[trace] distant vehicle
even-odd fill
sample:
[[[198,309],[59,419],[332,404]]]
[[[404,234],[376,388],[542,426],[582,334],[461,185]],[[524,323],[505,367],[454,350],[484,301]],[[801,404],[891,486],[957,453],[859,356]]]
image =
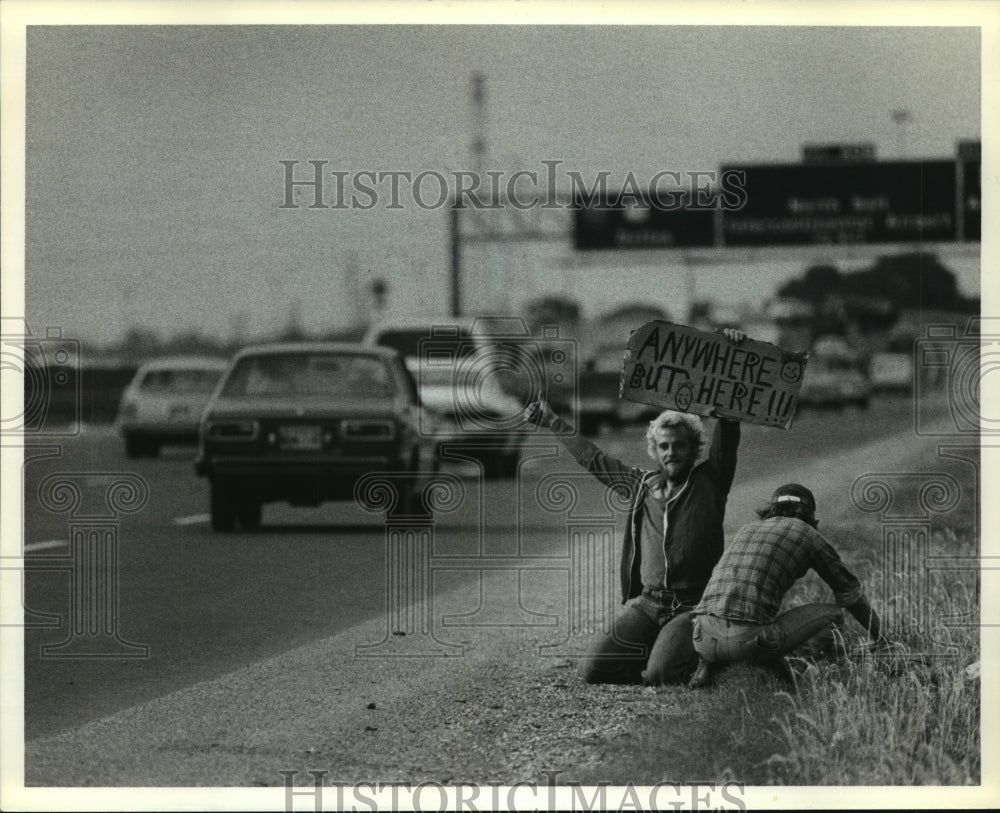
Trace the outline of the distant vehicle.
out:
[[[764,314],[769,320],[782,325],[800,323],[804,324],[813,319],[813,309],[809,304],[797,299],[781,297],[771,300],[765,304]]]
[[[596,348],[585,362],[580,374],[579,393],[579,418],[581,430],[584,434],[593,434],[603,425],[615,426],[619,423],[620,399],[619,395],[624,353],[624,345],[612,344]]]
[[[857,361],[857,356],[846,339],[840,335],[820,335],[812,343],[811,356],[816,357],[846,359],[852,361]]]
[[[748,337],[754,340],[770,343],[779,346],[783,346],[782,343],[784,332],[781,327],[772,322],[766,321],[749,321],[742,324],[742,330],[746,333]]]
[[[492,326],[497,332],[486,332],[491,321],[443,317],[439,319],[383,323],[371,327],[364,340],[365,345],[390,347],[401,353],[407,367],[418,382],[421,405],[421,431],[435,440],[438,457],[469,458],[482,462],[486,478],[512,477],[516,474],[525,438],[521,416],[530,394],[521,377],[527,353],[557,353],[517,331],[521,320],[497,320]],[[510,333],[503,332],[501,323],[511,321]]]
[[[869,369],[869,377],[873,391],[878,392],[911,392],[913,387],[914,373],[913,357],[909,353],[886,352],[878,352],[872,356]]]
[[[852,360],[841,357],[826,357],[817,355],[809,358],[799,394],[799,404],[803,406],[841,408],[849,406],[867,410],[870,400],[871,388],[867,379]]]
[[[464,359],[490,347],[491,343],[486,336],[473,330],[474,320],[470,318],[444,316],[399,320],[381,321],[370,326],[362,341],[364,345],[391,347],[399,352],[411,373],[418,375],[420,368],[421,347],[432,339],[440,339],[451,344],[450,348],[444,346],[443,351],[451,351],[457,359]]]
[[[836,335],[821,335],[813,342],[799,395],[799,403],[806,406],[840,408],[850,405],[864,410],[869,406],[871,391],[870,383],[862,371],[858,355],[843,336]]]
[[[581,354],[591,359],[604,348],[617,347],[623,350],[630,334],[650,321],[671,321],[668,313],[663,309],[656,306],[642,303],[630,303],[619,307],[590,319],[582,329],[579,335],[584,339],[585,345],[588,349]]]
[[[238,524],[247,530],[259,527],[263,503],[282,501],[298,506],[352,498],[357,480],[370,472],[398,472],[405,475],[402,511],[421,513],[420,475],[433,469],[431,451],[418,432],[418,394],[414,380],[395,351],[356,344],[322,343],[288,343],[245,348],[236,355],[202,419],[196,473],[209,479],[212,528],[230,532]]]
[[[118,429],[124,440],[126,453],[129,458],[156,457],[162,445],[192,445],[197,442],[199,422],[203,411],[228,364],[225,359],[185,356],[155,359],[141,365],[132,380],[123,391],[117,417]]]

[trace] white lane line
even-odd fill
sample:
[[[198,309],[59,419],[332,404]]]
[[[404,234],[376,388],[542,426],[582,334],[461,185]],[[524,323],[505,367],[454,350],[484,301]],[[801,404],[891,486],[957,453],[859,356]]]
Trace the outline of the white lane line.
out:
[[[44,541],[26,544],[23,549],[24,553],[67,546],[68,544],[67,540],[47,540],[49,541]]]
[[[173,524],[179,526],[183,526],[210,522],[211,518],[209,514],[199,514],[183,517],[178,517],[173,520]]]

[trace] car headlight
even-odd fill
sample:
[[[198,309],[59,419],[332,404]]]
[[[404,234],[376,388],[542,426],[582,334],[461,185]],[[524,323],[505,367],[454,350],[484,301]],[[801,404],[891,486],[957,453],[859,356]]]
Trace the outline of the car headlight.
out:
[[[346,441],[389,441],[396,438],[396,425],[393,420],[385,419],[346,419],[341,422],[341,436]]]

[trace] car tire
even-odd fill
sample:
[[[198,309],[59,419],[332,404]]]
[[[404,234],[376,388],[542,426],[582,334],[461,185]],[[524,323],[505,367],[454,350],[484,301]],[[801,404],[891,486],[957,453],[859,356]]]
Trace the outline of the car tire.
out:
[[[246,530],[258,530],[261,524],[262,510],[262,504],[259,499],[251,497],[252,498],[245,498],[238,503],[236,509],[237,518],[241,527]]]
[[[399,502],[389,513],[390,518],[402,516],[421,519],[432,518],[433,514],[432,510],[426,506],[423,498],[424,490],[427,484],[427,478],[421,468],[420,449],[414,449],[409,462],[409,469],[405,470],[407,475],[402,482],[402,491]],[[438,460],[439,447],[435,447],[434,451],[435,461]],[[437,471],[440,463],[432,464],[432,473]]]
[[[213,530],[221,532],[232,532],[235,528],[237,515],[236,504],[231,487],[219,482],[210,482],[210,509],[211,523]]]
[[[125,446],[126,456],[130,459],[137,459],[151,456],[151,450],[155,445],[150,441],[137,434],[129,434],[125,436]]]
[[[482,461],[484,474],[483,475],[485,480],[490,480],[503,479],[505,470],[504,463],[504,455],[498,454],[493,456],[487,457]]]
[[[125,445],[125,452],[128,459],[136,459],[143,456],[143,445],[140,439],[132,435],[126,435],[124,439]]]
[[[501,453],[483,460],[484,474],[484,478],[487,480],[510,479],[516,476],[520,459],[520,455],[517,451],[513,453]]]
[[[421,519],[431,518],[434,514],[425,504],[423,497],[424,484],[423,479],[418,475],[413,475],[405,480],[403,491],[398,505],[393,508],[389,515],[393,520],[401,517]]]

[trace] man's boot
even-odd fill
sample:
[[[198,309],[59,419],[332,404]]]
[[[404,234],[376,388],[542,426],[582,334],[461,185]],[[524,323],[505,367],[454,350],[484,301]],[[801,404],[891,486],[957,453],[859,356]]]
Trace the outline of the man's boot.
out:
[[[697,667],[688,684],[689,688],[694,689],[702,688],[711,684],[714,665],[703,657],[699,657],[699,662]]]

